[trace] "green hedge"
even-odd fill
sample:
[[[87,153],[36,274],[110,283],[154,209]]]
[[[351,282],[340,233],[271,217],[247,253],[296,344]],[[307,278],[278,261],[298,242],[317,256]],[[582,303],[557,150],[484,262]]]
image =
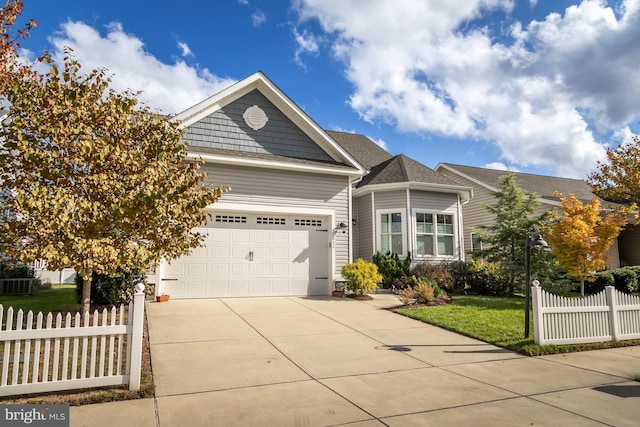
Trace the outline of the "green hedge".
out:
[[[119,267],[114,277],[94,273],[92,277],[91,292],[91,306],[97,306],[127,304],[132,301],[135,290],[136,283],[142,283],[146,285],[146,274],[137,270],[126,272]],[[76,289],[76,299],[78,303],[82,303],[83,278],[78,274],[75,279]],[[145,294],[150,295],[153,291],[150,286],[145,286]]]

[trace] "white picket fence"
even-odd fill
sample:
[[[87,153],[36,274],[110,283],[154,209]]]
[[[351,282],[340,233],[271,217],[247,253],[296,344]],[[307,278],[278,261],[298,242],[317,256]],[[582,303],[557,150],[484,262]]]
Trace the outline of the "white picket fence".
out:
[[[2,364],[0,376],[0,396],[26,394],[128,384],[130,390],[139,390],[140,384],[144,314],[144,286],[138,283],[133,301],[129,304],[127,317],[124,305],[110,310],[104,309],[100,314],[96,309],[92,316],[87,312],[82,316],[78,312],[74,317],[69,313],[64,317],[60,314],[54,317],[51,312],[44,316],[41,312],[36,316],[30,311],[26,315],[19,309],[14,319],[14,311],[12,307],[7,308],[5,318],[4,307],[0,304],[0,345],[2,349]]]
[[[613,286],[608,286],[598,294],[582,298],[566,298],[545,291],[538,285],[533,285],[532,290],[534,318],[534,329],[535,343],[540,345],[555,344],[573,344],[634,339],[640,338],[640,297],[626,294],[616,290]]]

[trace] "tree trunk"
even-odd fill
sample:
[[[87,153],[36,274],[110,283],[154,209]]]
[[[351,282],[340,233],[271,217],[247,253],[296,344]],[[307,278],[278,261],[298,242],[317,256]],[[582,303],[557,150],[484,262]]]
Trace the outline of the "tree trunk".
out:
[[[89,279],[83,278],[82,303],[82,312],[83,314],[90,311],[90,302],[91,292],[92,274],[93,270],[92,267],[89,267],[83,271],[83,275]]]
[[[581,296],[584,297],[585,295],[585,281],[583,280],[581,280]]]

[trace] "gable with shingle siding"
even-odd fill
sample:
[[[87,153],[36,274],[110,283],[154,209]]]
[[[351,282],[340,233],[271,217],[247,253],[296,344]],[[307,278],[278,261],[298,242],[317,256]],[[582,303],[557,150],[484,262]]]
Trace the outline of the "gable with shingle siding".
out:
[[[322,161],[333,161],[333,159],[277,108],[263,95],[257,90],[253,90],[246,95],[229,104],[224,106],[213,113],[188,126],[185,138],[196,152],[199,147],[260,154],[265,154]],[[245,122],[243,116],[246,109],[256,104],[266,113],[268,120],[265,126],[258,131],[254,131]]]

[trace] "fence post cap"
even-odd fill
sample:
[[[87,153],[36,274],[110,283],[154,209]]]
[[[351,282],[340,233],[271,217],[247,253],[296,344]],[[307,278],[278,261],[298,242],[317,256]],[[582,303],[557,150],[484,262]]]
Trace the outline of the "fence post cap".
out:
[[[540,281],[536,279],[537,280],[533,280],[532,282],[532,285],[535,287],[540,287]]]
[[[142,293],[144,291],[145,287],[143,283],[137,283],[135,287],[137,293]]]

